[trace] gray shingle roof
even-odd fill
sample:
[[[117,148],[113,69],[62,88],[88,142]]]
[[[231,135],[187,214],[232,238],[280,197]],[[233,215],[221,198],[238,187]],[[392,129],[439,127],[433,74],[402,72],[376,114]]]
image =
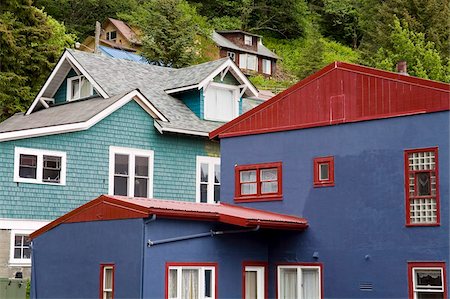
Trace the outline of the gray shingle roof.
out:
[[[255,54],[276,59],[279,59],[279,57],[262,44],[258,44],[258,50],[256,51],[245,49],[240,47],[218,33],[214,31],[212,37],[213,41],[219,46],[222,47],[241,51]]]

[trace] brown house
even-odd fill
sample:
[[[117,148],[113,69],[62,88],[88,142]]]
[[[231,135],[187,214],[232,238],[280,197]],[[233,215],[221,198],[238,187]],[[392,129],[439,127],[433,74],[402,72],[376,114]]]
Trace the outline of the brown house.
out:
[[[142,41],[139,37],[139,32],[137,29],[130,26],[124,22],[113,18],[108,18],[102,23],[101,28],[99,44],[100,45],[132,52],[138,51],[142,45]],[[93,52],[95,48],[95,36],[88,36],[83,42],[79,49],[86,52]]]
[[[239,30],[229,30],[225,31],[214,31],[212,37],[214,42],[216,43],[220,50],[220,57],[229,57],[236,63],[243,72],[247,74],[258,73],[266,76],[270,76],[274,74],[276,70],[276,63],[279,57],[262,44],[262,37],[254,34]]]

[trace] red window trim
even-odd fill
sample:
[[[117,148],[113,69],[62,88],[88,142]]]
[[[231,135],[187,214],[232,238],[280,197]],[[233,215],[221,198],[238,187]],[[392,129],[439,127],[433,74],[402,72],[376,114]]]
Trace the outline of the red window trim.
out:
[[[292,262],[288,263],[284,262],[282,263],[277,263],[276,265],[275,278],[275,298],[279,299],[278,294],[278,267],[281,266],[315,266],[320,268],[320,281],[321,287],[320,285],[321,291],[321,299],[325,298],[324,297],[324,285],[323,264],[319,262]]]
[[[325,157],[320,157],[314,158],[314,162],[313,165],[314,169],[313,173],[314,177],[314,187],[328,187],[333,186],[335,185],[334,166],[334,156],[329,156]],[[320,180],[319,165],[322,164],[328,164],[329,166],[329,179],[327,180]]]
[[[442,279],[444,286],[444,294],[443,298],[448,298],[447,278],[446,277],[446,266],[445,262],[408,262],[408,281],[409,299],[414,299],[414,292],[413,275],[413,271],[412,273],[413,268],[421,267],[424,268],[432,267],[437,268],[442,268],[443,270],[443,275]]]
[[[436,226],[440,226],[440,201],[439,188],[440,190],[439,183],[439,166],[438,151],[438,147],[429,147],[427,148],[409,149],[404,151],[404,172],[405,184],[405,210],[406,210],[405,214],[406,224],[407,227]],[[414,223],[414,224],[410,222],[410,211],[409,180],[409,163],[408,156],[410,153],[427,152],[430,151],[434,151],[435,155],[435,162],[436,184],[436,223]]]
[[[169,267],[190,267],[188,266],[197,267],[214,267],[215,272],[214,277],[215,290],[214,295],[215,295],[215,299],[218,299],[218,263],[214,262],[166,262],[165,269],[165,299],[169,299],[168,292],[168,285],[169,271]]]
[[[282,200],[282,162],[272,162],[268,163],[253,164],[241,165],[235,165],[235,197],[234,201],[238,203],[241,202],[248,202],[269,201],[273,201]],[[260,170],[269,168],[277,168],[277,172],[278,192],[274,193],[261,194],[260,179]],[[256,170],[257,193],[249,195],[241,195],[240,171],[244,170]]]
[[[268,299],[268,262],[260,261],[244,261],[242,264],[242,298],[245,298],[245,291],[246,293],[245,286],[245,268],[248,266],[263,267],[264,269],[264,298]]]
[[[100,264],[100,278],[99,295],[99,299],[103,299],[103,295],[104,289],[103,290],[104,284],[103,285],[104,276],[104,268],[107,267],[112,267],[112,298],[114,298],[115,288],[115,264],[109,263],[104,263]]]

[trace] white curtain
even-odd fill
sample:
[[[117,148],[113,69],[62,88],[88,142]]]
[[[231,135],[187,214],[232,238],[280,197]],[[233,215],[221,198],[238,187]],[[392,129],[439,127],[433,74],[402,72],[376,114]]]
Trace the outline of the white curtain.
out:
[[[303,298],[312,299],[320,299],[320,292],[319,287],[320,289],[319,278],[319,274],[317,269],[302,269],[303,287]]]
[[[257,272],[255,271],[246,271],[245,274],[245,299],[257,299]]]
[[[168,291],[169,289],[169,298],[176,298],[177,296],[177,270],[175,269],[170,269],[169,272]]]
[[[199,291],[198,287],[199,283],[199,271],[196,269],[183,269],[182,272],[182,294],[181,298],[184,299],[198,299]]]
[[[280,278],[281,283],[280,284],[281,289],[280,292],[281,294],[280,299],[297,299],[297,269],[295,268],[288,268],[284,269],[281,269]]]

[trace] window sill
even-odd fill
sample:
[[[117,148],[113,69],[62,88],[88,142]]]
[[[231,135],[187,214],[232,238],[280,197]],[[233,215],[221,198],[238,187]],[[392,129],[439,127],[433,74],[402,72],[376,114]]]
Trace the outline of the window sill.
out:
[[[43,182],[35,180],[23,179],[15,179],[14,182],[19,183],[39,184],[48,185],[63,186],[66,184],[64,183],[59,183]]]
[[[428,223],[414,224],[410,224],[408,223],[404,226],[409,227],[435,227],[440,226],[440,223]]]
[[[31,260],[25,261],[12,261],[10,260],[8,264],[8,266],[13,267],[31,267]]]
[[[314,188],[327,187],[334,187],[335,185],[335,183],[330,181],[326,181],[328,182],[314,182]]]
[[[234,198],[234,202],[238,203],[253,202],[258,202],[277,201],[282,201],[283,199],[283,195],[281,194],[277,194],[273,195],[255,196],[244,196],[236,197]]]

